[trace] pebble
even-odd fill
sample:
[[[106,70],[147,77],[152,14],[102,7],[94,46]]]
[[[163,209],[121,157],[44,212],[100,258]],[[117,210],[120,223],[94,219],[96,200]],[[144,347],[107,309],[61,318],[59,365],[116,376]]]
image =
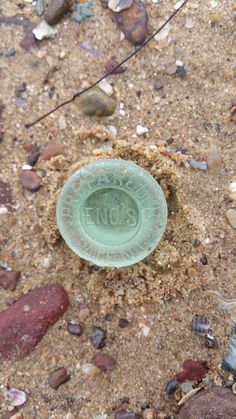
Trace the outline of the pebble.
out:
[[[0,206],[0,216],[3,215],[7,214],[8,212],[8,208],[3,206]]]
[[[164,41],[168,38],[171,28],[171,24],[169,23],[167,23],[163,29],[156,35],[155,35],[154,39],[159,42],[163,42]],[[162,26],[165,22],[166,21],[162,20],[159,22],[159,26]]]
[[[120,30],[124,33],[126,38],[134,45],[141,45],[145,40],[147,36],[148,26],[148,16],[146,8],[144,3],[138,0],[133,2],[130,8],[117,13],[116,12],[112,12],[114,19],[118,26]]]
[[[24,164],[21,168],[21,170],[32,170],[32,166],[29,164]]]
[[[155,89],[153,90],[158,91],[164,88],[164,83],[160,80],[159,80],[155,83],[154,88]]]
[[[190,360],[185,360],[182,365],[183,369],[180,373],[176,374],[176,378],[178,382],[183,382],[187,380],[190,381],[200,380],[204,377],[207,372],[207,369],[205,365],[206,364],[201,361],[197,361],[189,359]]]
[[[208,263],[208,261],[206,255],[203,254],[200,258],[200,261],[202,265],[206,266]]]
[[[193,390],[192,384],[189,382],[185,382],[181,384],[180,387],[181,391],[185,394],[186,394]]]
[[[87,18],[88,18],[95,15],[90,10],[93,6],[93,2],[91,1],[86,2],[80,3],[80,2],[75,5],[75,9],[70,18],[76,22],[80,23]]]
[[[191,16],[187,16],[186,18],[185,25],[186,28],[191,29],[194,27],[194,22]]]
[[[171,395],[174,394],[175,390],[176,391],[178,385],[176,380],[174,380],[170,381],[167,385],[166,389],[166,393],[167,395]]]
[[[79,317],[81,321],[82,319],[82,321],[87,319],[90,315],[90,311],[87,305],[85,304],[80,304],[79,309]]]
[[[35,35],[33,33],[31,28],[27,29],[29,30],[25,30],[25,35],[23,39],[21,40],[20,45],[21,47],[27,51],[31,49],[31,48],[36,46],[37,45],[37,41]]]
[[[81,370],[84,374],[89,376],[93,376],[97,375],[101,373],[101,370],[96,366],[91,363],[86,363],[81,366]]]
[[[119,62],[115,59],[114,58],[107,61],[104,66],[106,72],[108,73],[112,72],[113,75],[124,73],[126,70],[126,68],[122,66],[118,67],[120,68],[115,69],[119,64]]]
[[[236,106],[232,106],[231,110],[230,111],[230,118],[232,122],[236,123]]]
[[[184,67],[182,66],[178,66],[177,64],[176,71],[176,76],[180,78],[182,80],[186,78],[187,74],[187,73]]]
[[[62,367],[58,368],[49,374],[48,383],[53,389],[58,389],[61,385],[70,380],[70,374],[68,373],[68,369],[66,367]]]
[[[91,340],[94,347],[94,348],[99,349],[103,348],[105,346],[106,342],[106,331],[103,329],[99,327],[95,327],[97,328],[94,328],[92,333]]]
[[[11,48],[6,52],[5,56],[9,58],[10,57],[12,57],[16,55],[16,51],[15,48]]]
[[[95,365],[100,369],[105,372],[111,372],[114,370],[115,370],[117,364],[116,360],[112,357],[108,355],[100,354],[101,353],[97,354],[93,357],[92,362]]]
[[[120,319],[118,324],[120,328],[124,328],[128,326],[129,325],[129,321],[127,319],[123,318],[124,319]]]
[[[66,13],[70,11],[72,5],[72,1],[70,0],[51,0],[45,12],[44,17],[45,21],[50,25],[54,25],[58,23],[63,17]]]
[[[0,357],[12,360],[19,360],[28,355],[42,338],[49,327],[57,321],[67,309],[69,304],[68,296],[63,287],[58,284],[52,284],[33,289],[28,294],[23,296],[6,309],[0,312]],[[25,306],[29,307],[29,310],[23,311]]]
[[[149,130],[149,129],[139,124],[138,124],[136,128],[136,132],[138,135],[142,135],[148,132]]]
[[[177,68],[176,64],[170,64],[170,65],[166,67],[165,72],[166,74],[172,76],[176,74]]]
[[[129,412],[122,410],[115,413],[115,419],[139,419],[141,418],[140,414],[133,412]]]
[[[14,203],[13,199],[12,192],[10,184],[1,180],[0,181],[0,204],[8,209],[11,209]]]
[[[16,270],[6,269],[0,266],[0,284],[4,289],[8,289],[12,291],[14,291],[17,285],[20,278],[21,272]]]
[[[69,321],[67,325],[67,329],[68,333],[73,334],[71,335],[81,336],[83,332],[83,329],[82,328],[76,321],[72,320],[70,321]]]
[[[31,170],[22,170],[21,175],[21,183],[23,188],[29,191],[34,192],[38,191],[41,185],[42,180],[41,177],[39,177],[35,171]]]
[[[195,169],[200,169],[198,170],[206,171],[207,169],[207,163],[204,161],[198,161],[194,159],[191,159],[189,162],[190,166]]]
[[[36,164],[38,160],[40,155],[40,151],[38,150],[34,150],[33,152],[28,155],[27,160],[27,164],[31,166],[31,167],[35,165]]]
[[[231,182],[227,188],[228,195],[230,199],[235,200],[236,200],[236,182],[232,182],[232,184]]]
[[[156,409],[152,407],[148,408],[147,408],[143,410],[142,414],[142,418],[145,419],[158,419],[158,414]]]
[[[43,14],[44,10],[44,0],[36,0],[35,6],[34,8],[38,16],[41,16]]]
[[[212,349],[217,348],[218,348],[218,343],[217,339],[214,335],[212,330],[208,330],[207,334],[206,332],[205,341],[205,346]]]
[[[210,327],[210,323],[207,318],[202,315],[200,315],[196,314],[195,316],[194,314],[191,324],[191,328],[194,333],[199,336],[205,336],[208,331]]]
[[[37,40],[41,40],[45,38],[53,38],[58,32],[58,30],[57,29],[52,27],[44,20],[38,24],[32,31],[34,35]]]
[[[226,216],[231,226],[235,229],[236,229],[236,209],[229,209],[228,211],[227,209]]]
[[[207,163],[208,167],[212,170],[219,169],[222,164],[222,158],[220,154],[219,153],[217,146],[213,144],[212,143],[208,152],[207,159]]]
[[[48,145],[43,151],[41,155],[41,158],[44,160],[49,160],[54,157],[59,155],[63,154],[64,150],[64,148],[62,144],[53,141],[48,144]]]
[[[78,97],[76,101],[85,115],[102,117],[103,116],[108,116],[114,113],[116,106],[116,102],[115,98],[109,96],[105,93],[98,87],[95,87],[90,90],[84,93]]]
[[[208,391],[203,391],[193,397],[184,404],[177,416],[177,419],[197,419],[204,418],[235,419],[236,415],[236,410],[235,395],[229,389],[220,387],[216,387]]]
[[[112,96],[113,92],[113,88],[105,79],[101,81],[100,80],[99,87],[99,88],[109,96]]]
[[[108,8],[112,10],[112,11],[118,13],[116,12],[121,12],[123,10],[127,9],[132,6],[133,0],[109,0],[108,4]]]

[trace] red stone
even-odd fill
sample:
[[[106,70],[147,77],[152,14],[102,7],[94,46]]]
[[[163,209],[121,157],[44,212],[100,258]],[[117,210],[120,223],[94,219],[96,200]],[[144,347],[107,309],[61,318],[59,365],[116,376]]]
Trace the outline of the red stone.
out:
[[[103,371],[108,372],[109,372],[113,371],[116,367],[117,363],[115,359],[108,355],[98,354],[94,356],[92,360],[93,364],[95,365]]]
[[[51,158],[61,154],[63,154],[64,150],[63,145],[55,142],[51,142],[44,151],[43,151],[41,156],[43,160],[50,160]]]
[[[111,73],[114,74],[120,74],[125,72],[126,70],[127,69],[121,66],[119,68],[115,69],[118,65],[119,64],[117,60],[115,59],[110,59],[110,60],[106,62],[104,68],[105,66],[105,71],[110,73],[114,68],[115,70]]]
[[[204,377],[207,372],[206,362],[202,361],[197,361],[193,360],[189,359],[191,360],[185,360],[182,365],[183,369],[183,371],[182,371],[176,375],[176,378],[178,382],[183,382],[187,380],[191,381],[200,380]]]
[[[62,286],[58,284],[46,285],[42,287],[34,289],[18,300],[11,306],[0,313],[0,358],[5,358],[13,360],[19,360],[28,355],[42,338],[50,325],[54,324],[68,308],[69,302],[68,295]]]
[[[16,287],[20,277],[20,272],[15,270],[8,270],[1,267],[0,268],[0,284],[4,289],[8,289],[12,291],[14,291]]]
[[[49,385],[54,389],[58,389],[60,385],[61,385],[70,380],[70,374],[68,373],[68,369],[65,367],[60,367],[50,373],[48,380]]]
[[[23,188],[28,190],[32,192],[35,192],[40,188],[42,179],[37,174],[34,170],[22,170],[21,175],[21,181]]]

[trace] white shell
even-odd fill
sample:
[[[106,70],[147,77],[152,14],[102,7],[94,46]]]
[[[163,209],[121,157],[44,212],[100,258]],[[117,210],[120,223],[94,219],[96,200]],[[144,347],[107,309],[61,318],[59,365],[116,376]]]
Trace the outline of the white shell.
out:
[[[117,13],[121,11],[130,7],[131,7],[133,0],[109,0],[108,5],[109,8],[113,11]]]

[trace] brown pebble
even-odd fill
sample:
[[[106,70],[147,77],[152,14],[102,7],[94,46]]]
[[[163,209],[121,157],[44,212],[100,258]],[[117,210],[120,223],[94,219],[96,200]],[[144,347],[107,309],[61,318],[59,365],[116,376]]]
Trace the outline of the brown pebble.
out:
[[[116,411],[115,418],[116,419],[137,419],[141,418],[140,414],[133,412],[129,412],[122,410],[117,412]]]
[[[147,36],[148,24],[148,16],[146,8],[144,3],[140,1],[134,2],[131,7],[122,11],[117,13],[115,12],[111,12],[114,19],[118,26],[124,33],[127,39],[134,45],[141,45],[145,40]]]
[[[77,104],[85,115],[92,116],[96,116],[101,117],[108,116],[114,113],[116,106],[116,101],[114,97],[108,95],[102,90],[98,87],[95,87],[90,90],[86,92],[77,99]]]
[[[69,11],[70,11],[72,5],[72,1],[70,0],[51,0],[51,1],[45,12],[44,17],[45,21],[50,25],[54,25],[60,21],[65,14]]]
[[[70,375],[66,367],[62,367],[58,368],[49,374],[48,383],[53,389],[58,389],[61,385],[70,380]]]
[[[152,408],[146,408],[142,413],[142,418],[145,419],[158,419],[157,410],[155,408],[151,407]]]
[[[90,314],[90,311],[87,305],[85,304],[80,304],[79,309],[79,316],[81,320],[84,320],[88,318]]]
[[[42,180],[41,177],[39,177],[35,171],[31,170],[22,170],[21,175],[21,183],[23,188],[29,190],[27,191],[36,192],[40,188]]]
[[[177,68],[175,64],[170,64],[172,65],[167,66],[165,70],[166,74],[172,76],[176,74]]]
[[[126,70],[126,68],[121,66],[120,67],[116,69],[114,68],[116,68],[119,63],[118,62],[116,59],[110,59],[110,60],[106,62],[104,66],[105,70],[105,71],[110,73],[112,71],[112,72],[112,74],[120,74],[125,72]],[[115,69],[113,72],[112,70],[114,69]]]
[[[213,144],[211,144],[209,151],[208,150],[207,161],[208,167],[212,170],[214,170],[219,169],[222,164],[222,158],[220,154],[219,153],[217,146]]]
[[[73,335],[80,336],[81,336],[83,332],[83,330],[81,326],[77,323],[74,321],[69,321],[67,327],[68,334],[69,333]]]
[[[117,364],[116,360],[112,357],[108,355],[98,354],[96,354],[93,358],[91,362],[103,371],[107,372],[111,372],[115,369]]]
[[[64,150],[63,145],[59,143],[53,142],[51,142],[42,153],[41,157],[42,157],[43,160],[49,160],[54,157],[58,155],[59,155],[63,154]]]
[[[8,289],[12,291],[14,291],[16,287],[20,277],[20,271],[12,270],[8,270],[1,267],[0,268],[0,284],[4,289]]]

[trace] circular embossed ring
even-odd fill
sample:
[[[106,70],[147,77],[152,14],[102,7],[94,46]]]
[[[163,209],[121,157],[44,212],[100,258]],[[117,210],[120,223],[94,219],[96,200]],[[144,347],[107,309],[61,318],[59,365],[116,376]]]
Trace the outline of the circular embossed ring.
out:
[[[167,205],[163,191],[155,179],[144,169],[131,162],[119,159],[111,159],[109,160],[99,160],[83,167],[69,178],[61,190],[57,204],[57,221],[60,232],[69,247],[81,257],[99,266],[104,266],[122,267],[131,265],[143,259],[154,250],[160,241],[166,227],[167,219]]]

